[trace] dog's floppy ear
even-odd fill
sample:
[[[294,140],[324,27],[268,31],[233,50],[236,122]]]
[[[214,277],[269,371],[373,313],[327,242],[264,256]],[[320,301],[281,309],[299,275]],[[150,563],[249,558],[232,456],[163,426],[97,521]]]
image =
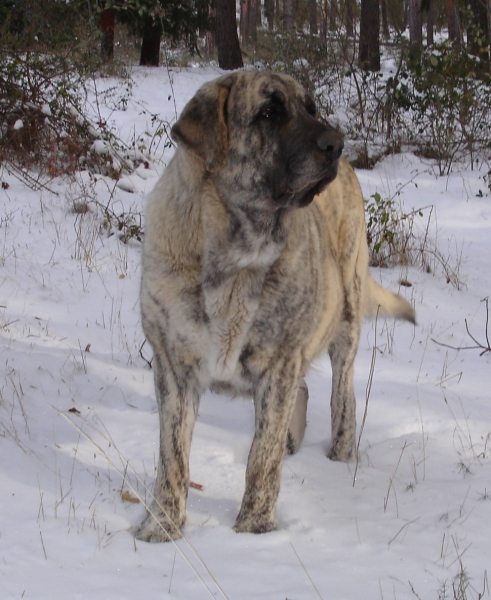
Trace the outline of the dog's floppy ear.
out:
[[[171,133],[173,140],[184,147],[188,152],[202,160],[205,164],[207,170],[211,172],[219,170],[227,162],[228,145],[227,102],[231,88],[235,79],[234,74],[203,85],[185,107],[178,120],[172,128]]]

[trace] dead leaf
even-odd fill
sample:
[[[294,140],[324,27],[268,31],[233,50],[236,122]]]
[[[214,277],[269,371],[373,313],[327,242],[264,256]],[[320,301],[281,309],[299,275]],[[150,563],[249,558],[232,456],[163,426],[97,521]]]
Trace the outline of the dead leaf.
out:
[[[202,490],[204,489],[202,484],[196,483],[192,481],[190,483],[190,487],[194,489],[196,489],[200,491],[204,491]]]
[[[125,490],[122,494],[122,500],[126,502],[135,503],[133,504],[140,503],[140,499],[133,496],[128,492],[130,491]]]
[[[401,279],[400,281],[399,279],[399,284],[404,287],[412,287],[412,283],[407,280],[403,279]]]

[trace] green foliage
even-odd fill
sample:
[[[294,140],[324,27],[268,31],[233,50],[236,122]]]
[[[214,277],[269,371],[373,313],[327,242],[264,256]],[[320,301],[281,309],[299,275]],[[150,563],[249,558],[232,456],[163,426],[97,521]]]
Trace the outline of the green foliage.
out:
[[[418,209],[409,213],[404,214],[393,198],[384,198],[378,193],[374,193],[370,198],[365,200],[365,206],[367,237],[369,249],[371,266],[386,267],[396,265],[410,265],[419,264],[425,268],[428,263],[426,255],[428,251],[426,235],[418,236],[415,232],[415,217],[423,217],[423,209]]]

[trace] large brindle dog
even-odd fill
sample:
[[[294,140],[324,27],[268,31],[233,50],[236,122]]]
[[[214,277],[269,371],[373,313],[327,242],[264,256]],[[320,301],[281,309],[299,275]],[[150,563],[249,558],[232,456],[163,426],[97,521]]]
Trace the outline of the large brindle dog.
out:
[[[332,440],[328,458],[347,462],[355,455],[355,405],[353,369],[363,318],[376,313],[414,321],[414,310],[403,298],[380,287],[369,275],[363,199],[357,179],[349,164],[340,158],[344,143],[337,131],[316,119],[315,103],[302,87],[290,77],[271,73],[237,72],[205,84],[187,105],[171,131],[178,150],[149,198],[143,254],[141,300],[144,331],[154,351],[155,386],[160,418],[160,451],[153,503],[137,534],[138,539],[157,542],[180,537],[186,516],[191,438],[201,395],[207,388],[252,396],[255,409],[255,433],[247,464],[245,491],[234,529],[239,532],[266,532],[275,528],[275,510],[285,449],[294,453],[303,437],[308,392],[303,379],[313,359],[328,350],[332,364]]]

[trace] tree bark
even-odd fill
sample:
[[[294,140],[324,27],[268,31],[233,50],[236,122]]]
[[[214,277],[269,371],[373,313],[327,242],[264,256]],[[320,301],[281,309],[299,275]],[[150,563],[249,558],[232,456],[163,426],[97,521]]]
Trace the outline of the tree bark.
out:
[[[259,7],[258,7],[260,0],[247,0],[250,6],[248,15],[249,19],[249,37],[250,41],[254,46],[257,42],[257,31],[258,13],[260,13]]]
[[[114,55],[114,40],[115,18],[115,9],[104,9],[99,15],[99,23],[102,31],[101,50],[101,55],[103,60],[106,61],[112,60]]]
[[[336,0],[331,0],[330,4],[329,19],[329,30],[333,32],[337,31],[337,24],[339,8],[338,7],[338,1]]]
[[[328,15],[327,0],[321,0],[320,11],[320,36],[321,40],[326,41],[327,39]]]
[[[461,37],[460,21],[459,17],[458,0],[446,0],[447,19],[448,25],[448,34],[449,40],[453,41],[455,44],[460,45]]]
[[[318,27],[317,4],[317,0],[309,0],[309,27],[311,35],[318,35]]]
[[[143,38],[141,46],[140,61],[140,66],[159,66],[160,56],[160,46],[162,34],[162,30],[160,26],[155,24],[153,19],[148,18],[144,25]]]
[[[346,0],[345,9],[346,32],[348,37],[353,37],[354,35],[355,8],[355,0]]]
[[[434,0],[427,0],[427,16],[426,14],[427,19],[426,24],[427,22],[427,47],[431,47],[434,43]]]
[[[422,43],[423,39],[422,34],[422,23],[421,0],[409,0],[409,22],[410,44],[410,50],[413,52],[418,52],[422,50]]]
[[[273,31],[274,27],[275,11],[275,0],[264,0],[264,8],[265,16],[268,26],[269,31]]]
[[[227,70],[233,70],[243,67],[242,56],[237,31],[236,15],[235,10],[235,0],[216,0],[216,27],[215,36],[218,54],[218,61],[220,68]]]
[[[379,0],[361,0],[360,30],[359,53],[359,64],[361,68],[375,72],[380,70],[380,15]]]
[[[390,35],[388,21],[387,4],[387,0],[380,0],[381,15],[382,29],[382,34],[384,38],[384,39],[388,40]]]
[[[293,16],[293,0],[283,0],[283,27],[285,31],[291,33],[293,30],[293,23],[294,25]]]

